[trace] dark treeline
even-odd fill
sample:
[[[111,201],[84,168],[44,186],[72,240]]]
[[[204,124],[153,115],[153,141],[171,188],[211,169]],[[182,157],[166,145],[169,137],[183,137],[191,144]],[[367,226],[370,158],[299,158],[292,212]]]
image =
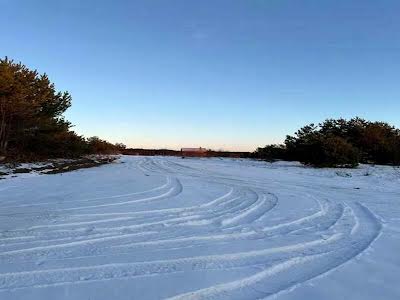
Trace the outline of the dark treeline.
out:
[[[133,155],[170,155],[179,156],[182,152],[172,150],[128,149],[122,144],[112,144],[97,137],[86,138],[77,134],[71,130],[72,125],[63,117],[63,113],[71,106],[71,95],[67,92],[56,91],[55,87],[46,74],[40,74],[35,70],[30,70],[24,65],[5,58],[0,60],[0,161],[4,159],[11,159],[30,160],[63,157],[77,157],[88,154],[112,154],[121,152]],[[240,152],[207,151],[206,157],[251,157],[268,160],[296,160],[306,164],[321,167],[353,167],[361,163],[400,165],[400,130],[384,122],[372,122],[359,118],[354,118],[350,120],[340,119],[329,119],[317,125],[311,124],[303,127],[292,136],[287,136],[283,145],[269,145],[263,148],[258,148],[254,153]]]
[[[0,60],[0,157],[10,159],[37,159],[63,157],[76,157],[88,154],[100,153],[105,154],[115,153],[125,146],[121,144],[115,145],[95,137],[87,139],[71,130],[72,125],[62,115],[71,105],[71,95],[67,92],[56,91],[55,87],[46,74],[40,74],[35,70],[30,70],[24,65],[5,58]]]
[[[207,152],[207,156],[210,157],[217,157],[236,158],[249,158],[253,155],[252,154],[251,152],[243,152],[225,151],[220,151],[208,150]]]
[[[126,155],[132,155],[155,156],[182,156],[182,152],[178,150],[162,149],[151,149],[133,148],[123,149],[122,153]],[[221,151],[208,150],[204,155],[202,153],[201,157],[220,157],[241,158],[248,158],[253,155],[249,152],[241,152]]]
[[[329,119],[317,125],[312,124],[305,126],[299,130],[292,136],[287,136],[283,145],[269,145],[263,148],[258,148],[254,154],[254,157],[268,160],[274,160],[278,159],[299,161],[305,164],[321,167],[354,167],[361,163],[368,163],[394,165],[400,165],[400,130],[384,122],[372,122],[359,118],[354,118],[349,120],[341,119]]]
[[[150,156],[179,156],[181,152],[179,151],[167,149],[151,149],[133,148],[127,148],[121,152],[125,155],[131,155]]]

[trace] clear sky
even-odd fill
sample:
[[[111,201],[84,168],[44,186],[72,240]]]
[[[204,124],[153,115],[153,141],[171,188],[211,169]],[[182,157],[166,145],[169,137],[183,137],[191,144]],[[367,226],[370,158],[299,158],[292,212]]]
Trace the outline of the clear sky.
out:
[[[239,150],[253,150],[268,143],[282,142],[286,134],[291,134],[300,126],[330,117],[347,117],[360,116],[368,119],[387,121],[400,128],[400,1],[376,0],[270,0],[258,1],[180,0],[105,1],[49,0],[0,0],[0,55],[10,57],[42,72],[46,72],[59,90],[67,90],[73,95],[73,106],[65,115],[75,126],[74,130],[87,136],[97,135],[113,142],[122,142],[133,147],[164,147],[173,148],[202,146],[216,149]]]

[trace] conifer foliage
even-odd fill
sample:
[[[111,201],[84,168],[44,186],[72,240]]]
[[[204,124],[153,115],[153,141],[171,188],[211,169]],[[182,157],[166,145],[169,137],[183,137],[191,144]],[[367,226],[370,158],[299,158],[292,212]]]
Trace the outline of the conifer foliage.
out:
[[[400,130],[384,122],[371,122],[358,117],[349,120],[341,119],[328,119],[318,125],[312,124],[307,125],[298,130],[293,136],[287,136],[284,145],[269,145],[263,148],[258,148],[253,155],[258,158],[272,160],[277,159],[296,160],[306,164],[321,167],[354,167],[361,163],[370,163],[396,165],[400,165]]]
[[[63,114],[71,105],[71,95],[67,92],[56,91],[55,87],[46,74],[40,74],[35,70],[31,70],[21,63],[17,63],[7,58],[0,59],[0,156],[24,158],[71,157],[92,153],[96,153],[97,149],[91,148],[92,144],[82,137],[70,130],[72,124],[63,118]],[[100,151],[111,152],[118,148],[113,145],[102,140],[103,146]]]

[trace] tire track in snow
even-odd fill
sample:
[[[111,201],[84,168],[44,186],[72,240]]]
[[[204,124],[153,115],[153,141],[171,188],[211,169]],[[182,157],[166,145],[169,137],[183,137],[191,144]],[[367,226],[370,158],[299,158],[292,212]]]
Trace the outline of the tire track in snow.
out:
[[[265,283],[267,290],[264,296],[269,296],[298,283],[308,280],[324,273],[348,261],[369,247],[379,234],[381,227],[379,222],[368,209],[357,203],[352,209],[357,211],[356,218],[367,220],[356,227],[356,235],[349,232],[343,239],[344,233],[336,233],[328,238],[304,243],[275,248],[238,253],[162,261],[127,264],[112,264],[99,266],[13,273],[0,274],[0,289],[8,289],[25,288],[31,286],[50,286],[55,284],[80,282],[83,277],[85,281],[142,276],[152,274],[161,274],[191,270],[200,270],[237,267],[253,265],[270,265],[270,261],[278,263],[261,272],[244,279],[178,296],[172,299],[183,299],[187,298],[196,299],[224,298],[235,299],[235,291],[243,292],[244,288],[255,291],[253,286],[259,285],[269,280],[272,275],[276,276],[273,281],[274,285]],[[294,266],[307,262],[307,273],[301,272],[295,274],[296,281],[277,280],[284,271],[293,271]],[[103,274],[107,274],[106,279]]]
[[[101,281],[149,276],[165,275],[181,272],[198,272],[220,270],[227,272],[236,268],[257,267],[260,271],[244,278],[177,295],[172,299],[251,299],[274,295],[339,267],[367,249],[379,234],[381,227],[379,220],[363,205],[344,200],[342,204],[314,197],[315,192],[303,186],[297,191],[302,195],[314,200],[319,210],[308,215],[302,215],[271,225],[268,221],[271,210],[284,215],[290,208],[276,205],[281,199],[269,190],[275,183],[252,179],[244,179],[191,166],[190,161],[178,164],[169,158],[144,158],[131,164],[143,172],[166,176],[167,183],[149,190],[101,197],[92,197],[68,202],[69,207],[54,209],[58,213],[63,213],[68,218],[64,221],[52,224],[37,224],[28,228],[2,232],[0,236],[0,263],[20,265],[24,262],[35,262],[46,257],[46,263],[28,271],[0,272],[0,291],[4,291]],[[154,203],[160,199],[160,205],[170,204],[177,195],[185,196],[180,178],[195,180],[230,188],[228,192],[205,203],[183,207],[154,208]],[[150,250],[159,252],[160,259],[137,262],[112,263],[113,259],[128,254],[142,253]],[[229,246],[241,241],[248,241],[247,245],[241,249]],[[272,247],[270,241],[284,241],[282,246]],[[21,209],[32,205],[22,204],[9,209]],[[190,248],[192,256],[186,257],[182,251]],[[136,204],[142,205],[146,210],[135,211]],[[52,203],[35,203],[46,207]],[[177,257],[172,258],[168,255],[172,251]],[[86,257],[89,262],[79,265]],[[110,263],[103,263],[106,257]],[[97,257],[103,260],[92,260]],[[69,263],[76,267],[68,267]]]
[[[244,294],[249,298],[262,298],[269,297],[314,278],[339,267],[352,259],[367,249],[378,236],[381,230],[381,225],[378,219],[363,205],[356,203],[353,208],[353,217],[364,219],[363,225],[356,220],[351,232],[351,236],[357,235],[361,236],[355,241],[350,239],[346,243],[348,247],[337,247],[325,253],[318,254],[304,255],[292,258],[268,268],[256,274],[243,279],[180,295],[170,298],[172,300],[189,299],[242,299]],[[357,210],[357,215],[354,211]]]

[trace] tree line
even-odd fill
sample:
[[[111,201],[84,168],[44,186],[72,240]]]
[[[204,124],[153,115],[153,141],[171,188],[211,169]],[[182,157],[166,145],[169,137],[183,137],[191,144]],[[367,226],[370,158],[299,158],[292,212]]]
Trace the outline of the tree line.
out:
[[[7,58],[0,59],[0,156],[10,159],[33,159],[78,157],[83,155],[96,153],[107,154],[115,153],[124,148],[124,144],[113,144],[97,137],[85,138],[71,130],[72,124],[64,118],[63,114],[71,105],[71,95],[67,92],[57,91],[46,74],[40,74],[35,70],[31,70],[21,63],[17,63]]]
[[[385,122],[373,122],[357,117],[347,120],[342,118],[338,119],[328,119],[318,125],[310,124],[301,128],[292,136],[288,135],[285,140],[284,144],[278,145],[268,145],[258,149],[253,153],[253,157],[269,160],[274,160],[278,159],[287,160],[296,160],[308,165],[319,167],[354,167],[361,163],[367,163],[391,165],[400,165],[400,130]]]
[[[31,70],[21,63],[17,63],[7,58],[0,59],[0,159],[21,159],[30,160],[63,157],[77,157],[89,154],[109,154],[121,152],[126,146],[120,143],[113,144],[96,137],[85,138],[71,130],[72,124],[64,118],[63,114],[71,105],[71,95],[67,92],[56,91],[55,87],[46,74],[40,74],[35,70]],[[235,153],[235,157],[250,157],[268,160],[296,160],[308,165],[320,167],[354,167],[361,163],[400,165],[400,130],[385,122],[371,122],[358,117],[349,120],[343,119],[328,119],[319,124],[310,124],[301,128],[292,136],[288,135],[282,145],[269,145],[258,148],[253,154],[243,153]],[[233,157],[232,153],[209,152],[207,156],[226,156]]]

